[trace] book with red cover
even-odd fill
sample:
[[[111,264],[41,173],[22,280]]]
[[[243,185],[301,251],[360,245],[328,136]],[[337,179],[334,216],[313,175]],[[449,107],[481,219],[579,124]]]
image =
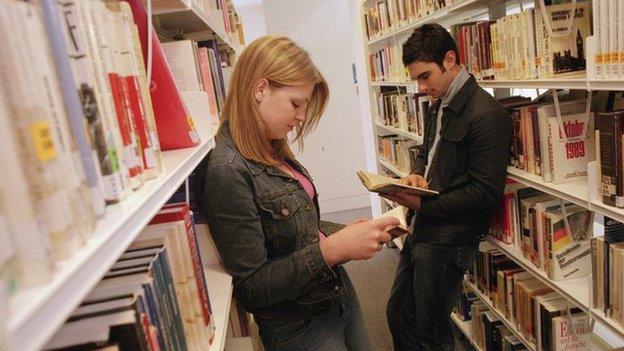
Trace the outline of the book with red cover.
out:
[[[152,74],[151,78],[150,91],[157,128],[161,150],[169,150],[190,147],[198,145],[200,140],[194,126],[193,120],[186,109],[167,63],[158,38],[153,29],[147,30],[147,13],[141,0],[123,0],[130,4],[133,14],[134,20],[138,28],[144,59],[147,60],[147,44],[148,36],[152,42],[153,48]]]

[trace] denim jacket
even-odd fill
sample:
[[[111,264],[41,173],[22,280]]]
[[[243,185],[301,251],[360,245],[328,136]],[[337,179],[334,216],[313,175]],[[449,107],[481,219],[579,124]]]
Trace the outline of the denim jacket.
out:
[[[330,310],[332,297],[345,294],[344,270],[340,265],[330,269],[325,262],[320,250],[319,239],[319,219],[318,196],[311,199],[299,182],[276,167],[246,159],[240,154],[233,141],[226,122],[216,136],[216,146],[202,162],[199,172],[204,177],[203,192],[203,208],[210,231],[227,272],[233,276],[235,295],[238,301],[250,312],[262,317],[277,318],[289,318],[320,314]],[[311,180],[306,169],[294,159],[288,159],[289,164]]]
[[[474,244],[487,232],[493,211],[501,203],[510,153],[512,134],[511,121],[507,113],[497,101],[477,84],[472,74],[443,111],[439,142],[428,176],[430,188],[440,191],[439,197],[423,199],[420,209],[417,214],[417,224],[414,228],[414,240],[456,245]],[[439,102],[430,109],[425,121],[425,130],[422,150],[415,163],[412,173],[423,175],[427,165],[428,155],[435,138],[434,133]]]

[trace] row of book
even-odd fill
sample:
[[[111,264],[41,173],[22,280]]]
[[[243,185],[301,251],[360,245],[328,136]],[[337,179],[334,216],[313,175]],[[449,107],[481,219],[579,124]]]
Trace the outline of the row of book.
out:
[[[118,3],[88,2],[42,2],[42,7],[19,1],[3,1],[0,5],[0,36],[11,50],[3,50],[0,56],[0,118],[2,125],[3,167],[11,177],[2,187],[2,205],[7,217],[7,240],[13,242],[17,264],[13,264],[20,285],[30,285],[44,281],[49,277],[53,262],[66,258],[76,251],[92,234],[95,220],[104,214],[104,200],[112,204],[140,186],[143,180],[157,176],[161,169],[159,148],[146,89],[141,89],[140,68],[135,50],[127,47],[136,33],[129,13]],[[108,59],[108,75],[94,75],[94,68],[102,69],[102,60],[98,66],[86,58],[96,52]],[[109,90],[109,100],[101,99],[104,78],[114,90],[121,114],[114,116],[113,95]],[[129,137],[130,126],[141,122],[144,140]],[[99,26],[80,27],[88,15],[91,21],[99,21]],[[21,45],[21,37],[14,35],[14,30],[25,34],[30,45]],[[67,70],[65,75],[58,75],[55,69],[62,66]],[[109,44],[106,48],[96,45],[98,39]],[[122,145],[121,130],[126,137]],[[66,16],[66,21],[60,21],[60,16]]]
[[[459,50],[460,62],[479,79],[541,79],[552,78],[566,73],[586,70],[586,49],[585,39],[592,34],[590,22],[590,2],[571,2],[548,5],[542,8],[537,0],[535,7],[491,21],[483,21],[455,25],[452,30]],[[570,21],[570,15],[574,10],[574,18]]]
[[[371,40],[399,29],[412,23],[419,19],[427,16],[456,2],[455,0],[385,0],[381,1],[377,0],[365,11],[363,19],[366,31],[367,39]]]
[[[551,95],[547,94],[532,101],[520,100],[514,103],[502,102],[509,112],[513,128],[513,136],[511,165],[517,168],[542,177],[545,182],[564,183],[586,178],[587,174],[587,163],[595,160],[595,143],[594,112],[587,108],[587,99],[581,99],[560,102],[557,107],[551,100]]]
[[[167,204],[162,209],[75,310],[66,322],[48,342],[44,350],[99,350],[105,347],[124,351],[187,350],[209,350],[215,334],[211,309],[198,241],[191,213],[186,203]]]
[[[590,318],[577,307],[573,305],[558,293],[554,291],[531,273],[524,270],[503,253],[487,242],[481,242],[475,266],[466,277],[491,302],[493,307],[528,341],[535,344],[537,350],[591,350],[591,337]],[[472,309],[473,317],[476,310]]]
[[[504,193],[503,205],[499,207],[494,215],[490,231],[493,237],[505,244],[512,246],[525,258],[554,281],[571,279],[588,276],[591,272],[590,259],[590,245],[589,241],[593,216],[591,212],[580,206],[572,204],[533,188],[527,187],[519,183],[508,181]]]
[[[400,87],[392,89],[383,86],[381,91],[375,94],[373,101],[373,112],[375,120],[379,124],[396,128],[407,133],[412,133],[416,136],[424,136],[424,122],[432,102],[431,98],[425,94],[419,93],[406,93],[405,88]]]
[[[195,146],[200,142],[196,125],[206,124],[210,118],[207,108],[202,110],[189,102],[196,119],[188,112],[186,97],[181,95],[158,38],[153,30],[148,32],[146,13],[141,0],[97,1],[75,0],[28,2],[9,0],[0,2],[0,37],[10,49],[0,51],[0,126],[2,155],[0,160],[8,180],[0,185],[0,241],[0,280],[9,297],[23,287],[43,283],[51,277],[56,262],[70,257],[93,236],[96,222],[106,214],[106,206],[123,201],[150,179],[156,178],[163,171],[161,150]],[[212,76],[203,75],[206,81],[214,79],[221,87],[224,79],[218,73],[222,63],[215,41],[209,41],[197,53],[213,53],[214,58],[201,61],[213,65]],[[147,41],[152,40],[153,49],[151,82],[147,82]],[[205,128],[201,134],[211,137]],[[25,39],[30,45],[22,45]]]
[[[177,87],[180,92],[185,103],[193,116],[202,111],[208,111],[210,120],[213,125],[218,124],[220,114],[224,104],[230,68],[229,66],[224,67],[220,58],[227,57],[227,55],[220,55],[217,42],[213,40],[201,42],[197,42],[190,40],[179,40],[181,41],[164,42],[162,46],[166,60],[170,68]]]
[[[538,0],[533,8],[495,20],[455,25],[453,31],[458,47],[461,63],[480,79],[520,79],[551,78],[567,73],[586,70],[589,55],[594,55],[592,62],[596,78],[618,79],[624,78],[624,58],[621,54],[624,50],[624,31],[620,22],[624,14],[624,5],[616,1],[595,0],[580,2],[567,2],[542,6]],[[574,12],[574,19],[569,19]],[[592,40],[585,40],[591,35]],[[593,22],[593,32],[590,23]]]
[[[224,29],[224,34],[228,35],[235,48],[244,45],[244,36],[242,24],[240,18],[233,7],[231,2],[227,0],[153,0],[152,3],[153,12],[158,13],[164,11],[165,13],[173,9],[181,9],[179,8],[193,9],[209,20],[211,25]]]
[[[513,135],[511,165],[521,170],[540,176],[545,182],[562,183],[587,179],[589,161],[597,160],[600,184],[598,186],[603,204],[611,206],[624,207],[624,181],[622,177],[622,158],[621,137],[624,132],[620,124],[624,114],[624,94],[619,91],[590,93],[587,99],[578,99],[572,92],[558,102],[553,103],[554,96],[549,92],[532,101],[511,98],[501,101],[509,112],[513,127]]]
[[[368,54],[371,81],[376,82],[404,82],[410,80],[409,73],[403,64],[402,61],[401,47],[397,45],[387,45],[377,50],[373,51]]]
[[[624,79],[624,27],[619,25],[624,12],[624,5],[617,1],[596,0],[592,1],[575,1],[546,5],[542,8],[538,0],[533,8],[526,8],[523,12],[511,14],[496,20],[491,20],[463,23],[451,26],[451,32],[456,41],[460,63],[479,79],[487,80],[542,79],[556,78],[571,73],[585,71],[588,63],[588,55],[593,55],[591,62],[596,78],[605,79]],[[410,81],[399,58],[401,44],[396,42],[369,54],[372,81]],[[569,18],[574,11],[574,19]],[[593,32],[591,23],[593,19]]]
[[[418,154],[417,144],[414,140],[406,139],[403,137],[395,135],[388,135],[386,136],[377,136],[378,154],[381,159],[395,167],[401,172],[408,174],[411,172],[415,159]]]
[[[608,317],[615,321],[622,326],[624,326],[624,289],[622,280],[624,263],[624,224],[607,217],[604,217],[603,221],[604,235],[592,238],[591,245],[592,291],[592,303],[593,307],[600,310]]]
[[[494,351],[498,350],[507,351],[513,351],[528,350],[522,342],[501,320],[496,314],[489,310],[486,304],[478,299],[475,293],[465,286],[462,290],[458,298],[453,312],[459,320],[470,323],[470,335],[465,335],[483,351]]]

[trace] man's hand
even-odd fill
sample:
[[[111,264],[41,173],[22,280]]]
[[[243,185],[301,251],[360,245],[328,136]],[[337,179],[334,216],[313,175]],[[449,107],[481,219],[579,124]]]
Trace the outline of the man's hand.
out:
[[[421,198],[420,196],[400,191],[397,192],[385,194],[380,195],[380,196],[390,200],[398,203],[403,206],[416,210],[419,210],[421,205]],[[428,189],[428,183],[424,177],[420,175],[415,174],[411,174],[399,180],[399,183],[406,185],[422,188]]]
[[[393,194],[380,194],[381,197],[388,199],[392,201],[396,202],[401,205],[415,210],[419,210],[421,205],[421,198],[419,195],[411,194],[404,192],[400,191]]]
[[[406,185],[422,188],[428,189],[428,183],[424,177],[420,175],[415,174],[411,174],[401,179],[400,178],[399,183]]]

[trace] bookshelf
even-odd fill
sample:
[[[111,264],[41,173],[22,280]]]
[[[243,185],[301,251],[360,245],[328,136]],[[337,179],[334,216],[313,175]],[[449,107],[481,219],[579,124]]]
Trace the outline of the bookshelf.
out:
[[[197,41],[208,39],[216,37],[221,45],[225,46],[231,51],[238,52],[242,49],[236,46],[226,31],[217,24],[217,20],[203,9],[194,1],[190,4],[180,0],[175,1],[170,1],[164,4],[159,4],[155,5],[153,10],[155,26],[173,35],[182,34],[185,38]],[[212,15],[221,15],[219,12]]]
[[[381,165],[390,171],[394,174],[400,177],[405,177],[409,174],[404,172],[403,172],[398,169],[393,165],[387,161],[382,159],[383,158],[379,158],[378,161],[380,165]]]
[[[535,351],[536,349],[535,344],[529,341],[516,327],[515,323],[506,318],[505,315],[493,306],[491,300],[485,295],[471,282],[465,280],[464,285],[474,292],[478,299],[482,301],[488,308],[490,310],[497,315],[498,318],[506,325],[509,330],[521,340],[528,350]]]
[[[95,229],[87,243],[69,258],[56,263],[51,277],[46,283],[21,289],[7,300],[8,318],[0,326],[5,329],[6,339],[1,340],[0,349],[26,351],[42,349],[49,340],[134,240],[215,145],[213,135],[214,129],[201,121],[195,121],[201,142],[198,146],[162,152],[163,170],[155,179],[149,180],[119,203],[105,207],[105,216],[97,221]],[[168,7],[159,7],[154,3],[154,25],[160,30],[170,31],[177,34],[182,33],[195,40],[217,38],[220,47],[227,47],[230,55],[236,55],[241,49],[217,19],[211,17],[194,1],[166,0]],[[211,350],[220,351],[224,350],[232,295],[232,278],[221,267],[216,249],[212,246],[202,252],[205,266],[204,271],[216,328],[215,337]]]
[[[451,318],[454,323],[470,342],[473,347],[474,347],[476,351],[484,351],[474,340],[473,336],[472,335],[472,329],[471,322],[469,321],[462,321],[454,311],[451,315]]]
[[[147,224],[205,156],[214,145],[214,138],[205,138],[198,147],[163,152],[163,173],[157,178],[147,182],[137,191],[120,203],[107,207],[105,217],[99,221],[92,239],[73,256],[59,264],[51,280],[45,284],[21,290],[9,301],[9,318],[7,322],[7,335],[11,335],[9,350],[39,350],[78,305]]]
[[[485,88],[514,89],[569,89],[594,91],[603,90],[609,91],[614,90],[622,90],[624,84],[624,80],[592,80],[583,75],[572,78],[535,79],[523,80],[478,80],[479,85]],[[389,82],[370,81],[369,85],[375,87],[388,86],[411,87],[417,87],[417,83],[407,82]]]
[[[530,173],[511,166],[508,169],[508,178],[531,187],[538,189],[544,192],[586,208],[589,208],[588,191],[588,186],[587,181],[576,181],[568,183],[557,184],[550,182],[545,182],[541,176],[534,175]]]
[[[525,258],[523,256],[519,249],[512,245],[506,244],[492,237],[487,237],[487,241],[514,261],[521,267],[530,273],[551,288],[591,317],[603,324],[601,326],[597,325],[594,328],[595,333],[594,344],[610,344],[609,347],[615,347],[619,345],[609,343],[609,340],[618,337],[613,333],[622,334],[622,327],[608,318],[600,311],[591,307],[591,296],[592,282],[591,277],[582,277],[574,279],[559,281],[554,281],[549,279],[546,273],[536,268],[534,264]],[[605,330],[604,326],[609,327],[610,331]],[[606,349],[604,348],[591,348],[594,349]]]
[[[387,78],[393,75],[394,67],[384,73],[385,81],[371,80],[373,67],[368,55],[379,51],[385,47],[391,47],[388,55],[396,62],[400,50],[391,51],[403,42],[414,28],[426,23],[436,22],[448,27],[453,24],[485,19],[496,19],[520,9],[511,9],[520,2],[512,1],[487,2],[466,0],[454,1],[445,1],[451,4],[425,17],[418,18],[407,23],[400,22],[368,40],[364,14],[379,2],[374,0],[362,0],[360,13],[364,51],[370,111],[376,111],[376,93],[396,87],[404,88],[409,92],[414,92],[419,88],[415,82],[404,81],[400,73],[394,78]],[[591,276],[567,281],[552,281],[529,261],[525,260],[519,250],[490,238],[492,244],[523,267],[581,309],[597,321],[595,332],[592,336],[592,349],[608,349],[624,345],[624,326],[605,316],[603,312],[591,307]],[[514,89],[564,89],[594,91],[624,90],[624,78],[612,79],[596,79],[594,58],[591,54],[586,56],[588,69],[584,72],[565,74],[549,79],[506,79],[478,80],[481,87],[495,89],[496,95],[507,96]],[[606,205],[596,198],[596,186],[586,180],[580,180],[568,183],[558,184],[543,181],[542,177],[531,174],[513,167],[508,167],[508,178],[521,183],[619,221],[624,222],[624,210]],[[389,132],[402,136],[406,136],[389,127],[379,125],[374,115],[370,117],[376,133]],[[400,176],[395,167],[377,156],[377,167],[382,167]],[[489,299],[478,291],[474,285],[468,284],[483,301],[493,310]],[[465,331],[465,326],[456,318],[452,318],[459,328]],[[531,349],[536,349],[525,338],[517,335]],[[524,8],[532,7],[533,1],[522,1]],[[586,49],[592,50],[591,42],[585,39]],[[510,329],[515,331],[510,322],[502,318]],[[362,110],[369,111],[369,105]],[[374,135],[375,143],[378,135]]]
[[[373,38],[366,43],[367,46],[372,46],[386,43],[404,35],[408,35],[411,30],[423,24],[435,22],[440,22],[452,18],[457,15],[465,13],[467,11],[487,7],[487,1],[481,0],[460,0],[451,5],[445,7],[426,16],[405,24],[401,25],[397,28],[392,28],[378,36]],[[369,5],[374,1],[363,2],[363,6]]]
[[[409,132],[407,132],[391,126],[388,126],[378,123],[377,122],[376,126],[381,129],[391,133],[392,134],[396,134],[403,137],[408,139],[413,140],[419,143],[422,143],[422,137],[415,133]]]

